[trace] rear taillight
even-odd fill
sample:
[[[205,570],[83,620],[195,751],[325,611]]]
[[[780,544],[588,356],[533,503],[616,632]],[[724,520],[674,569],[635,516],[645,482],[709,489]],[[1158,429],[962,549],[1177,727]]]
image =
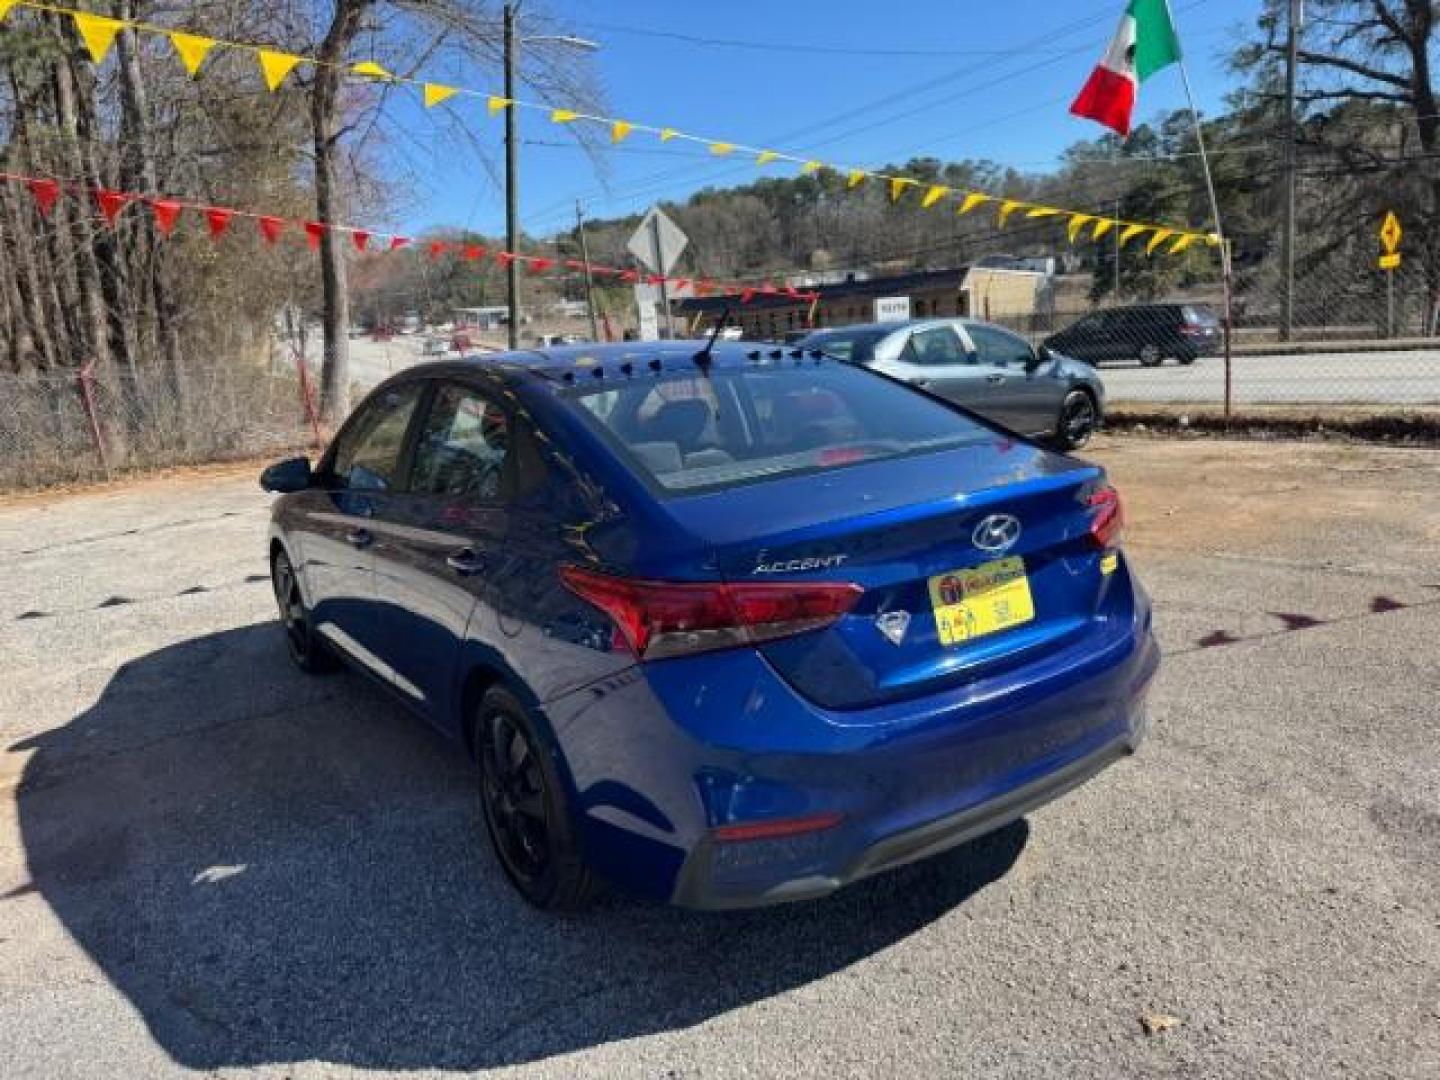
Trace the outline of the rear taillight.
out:
[[[605,613],[614,621],[619,639],[638,657],[651,660],[767,642],[830,625],[849,611],[864,592],[860,586],[848,583],[776,582],[757,583],[693,582],[659,582],[624,578],[567,565],[560,570],[561,580],[570,590]]]
[[[1087,503],[1093,514],[1089,531],[1090,540],[1099,548],[1105,549],[1117,546],[1122,538],[1124,523],[1124,514],[1120,495],[1114,487],[1107,484],[1095,490],[1087,499]]]
[[[1180,326],[1179,331],[1183,336],[1205,336],[1209,328],[1203,324],[1185,323]]]

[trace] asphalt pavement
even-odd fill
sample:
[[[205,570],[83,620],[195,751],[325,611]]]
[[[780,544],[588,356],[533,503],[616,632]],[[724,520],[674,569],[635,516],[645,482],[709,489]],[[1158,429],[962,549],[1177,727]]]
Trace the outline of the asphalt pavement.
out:
[[[216,470],[0,505],[0,998],[0,1075],[9,1078],[509,1074],[566,1077],[892,1076],[1079,1077],[1436,1077],[1440,1071],[1440,453],[1326,445],[1126,440],[1096,447],[1129,498],[1132,556],[1153,594],[1166,660],[1152,699],[1153,732],[1141,753],[1014,827],[940,858],[859,884],[819,903],[748,913],[699,916],[610,896],[589,913],[561,920],[531,911],[511,892],[483,842],[473,771],[458,753],[353,674],[309,679],[290,669],[273,616],[262,541],[268,503],[250,471]]]

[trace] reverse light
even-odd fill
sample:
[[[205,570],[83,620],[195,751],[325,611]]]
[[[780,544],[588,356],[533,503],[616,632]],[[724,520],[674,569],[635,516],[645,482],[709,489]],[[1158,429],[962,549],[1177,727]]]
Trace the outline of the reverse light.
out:
[[[1090,526],[1089,535],[1092,542],[1097,548],[1106,549],[1117,546],[1122,538],[1124,526],[1124,513],[1119,491],[1107,483],[1093,492],[1087,499],[1087,504],[1094,514]]]
[[[727,582],[663,582],[624,578],[573,566],[563,566],[559,574],[566,587],[613,619],[619,636],[636,657],[652,660],[762,643],[829,626],[851,610],[864,591],[860,586],[848,583],[808,582],[731,583]]]

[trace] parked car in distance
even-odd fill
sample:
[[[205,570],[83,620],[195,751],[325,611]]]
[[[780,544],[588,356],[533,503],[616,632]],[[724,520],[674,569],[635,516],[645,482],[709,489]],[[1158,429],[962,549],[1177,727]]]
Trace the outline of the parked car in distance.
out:
[[[1146,367],[1159,366],[1168,357],[1184,365],[1193,364],[1198,357],[1216,355],[1222,346],[1222,324],[1212,309],[1202,304],[1145,304],[1113,308],[1093,313],[1046,339],[1045,344],[1062,353],[1095,366],[1111,362],[1137,362]]]
[[[343,658],[476,756],[483,823],[502,868],[525,899],[547,910],[579,906],[602,877],[640,896],[706,909],[809,899],[996,829],[1078,785],[1135,748],[1144,734],[1146,691],[1158,664],[1149,603],[1121,547],[1120,498],[1100,468],[1017,439],[962,409],[855,365],[718,343],[673,342],[569,348],[415,366],[383,383],[357,407],[317,465],[295,458],[266,469],[261,485],[279,494],[266,543],[288,652],[307,673]]]
[[[799,343],[801,348],[821,350],[832,357],[871,368],[969,408],[1017,432],[1040,439],[1063,451],[1083,447],[1103,422],[1105,395],[1102,379],[1088,366],[1069,359],[1056,349],[1036,349],[1013,331],[972,319],[933,319],[904,322],[864,324],[814,331]]]

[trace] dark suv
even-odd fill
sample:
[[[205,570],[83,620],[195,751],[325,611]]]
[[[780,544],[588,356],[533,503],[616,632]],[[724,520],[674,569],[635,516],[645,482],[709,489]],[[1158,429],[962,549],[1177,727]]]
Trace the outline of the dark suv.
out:
[[[1056,351],[1093,365],[1111,361],[1137,361],[1145,367],[1159,366],[1169,356],[1184,365],[1192,364],[1197,357],[1217,354],[1221,344],[1221,323],[1210,307],[1199,304],[1145,304],[1107,309],[1087,316],[1046,340],[1045,344]]]

